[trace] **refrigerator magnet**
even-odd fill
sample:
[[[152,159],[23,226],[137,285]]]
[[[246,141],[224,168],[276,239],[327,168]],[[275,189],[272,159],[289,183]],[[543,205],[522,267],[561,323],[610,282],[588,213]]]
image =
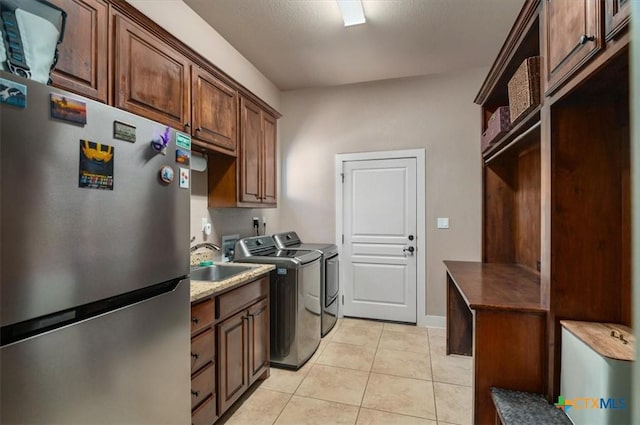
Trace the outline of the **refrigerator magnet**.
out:
[[[189,188],[189,172],[190,172],[189,168],[184,168],[180,167],[180,174],[179,187],[182,188]]]
[[[190,165],[190,158],[191,154],[190,151],[180,149],[176,149],[176,162],[182,165],[186,165],[186,166]]]
[[[27,100],[27,86],[4,78],[0,78],[0,103],[6,104],[20,108],[26,108]]]
[[[183,149],[187,150],[191,150],[191,140],[190,136],[187,135],[182,133],[177,132],[176,135],[176,146]]]
[[[167,165],[165,165],[161,167],[159,174],[160,174],[160,178],[165,184],[169,184],[173,182],[174,178],[174,171],[172,167]]]
[[[80,140],[79,182],[79,187],[83,188],[109,190],[113,190],[114,178],[114,148],[115,147],[97,142],[93,142],[86,140]]]
[[[132,143],[136,143],[136,127],[119,121],[113,121],[113,138],[125,141]]]
[[[62,95],[51,93],[50,96],[50,114],[52,118],[67,122],[84,126],[87,122],[87,116],[86,103],[78,100],[72,99]]]

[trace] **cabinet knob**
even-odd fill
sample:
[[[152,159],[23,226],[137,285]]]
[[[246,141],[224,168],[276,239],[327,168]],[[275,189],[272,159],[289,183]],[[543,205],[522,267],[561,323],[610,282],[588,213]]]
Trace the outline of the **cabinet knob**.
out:
[[[200,391],[195,391],[191,390],[191,394],[196,397],[199,397]]]
[[[199,132],[202,130],[201,127],[197,127],[199,128],[195,128],[197,129],[194,131]]]
[[[188,132],[191,126],[189,122],[187,122],[184,124],[184,128],[186,132]]]
[[[583,45],[587,43],[587,41],[593,41],[595,40],[595,36],[594,35],[588,36],[585,34],[580,37],[579,42],[580,45]]]
[[[192,358],[197,360],[199,358],[199,354],[197,353],[191,353],[191,356],[194,357]]]
[[[193,322],[191,323],[198,324],[200,320],[200,319],[196,317],[192,317],[191,321]]]

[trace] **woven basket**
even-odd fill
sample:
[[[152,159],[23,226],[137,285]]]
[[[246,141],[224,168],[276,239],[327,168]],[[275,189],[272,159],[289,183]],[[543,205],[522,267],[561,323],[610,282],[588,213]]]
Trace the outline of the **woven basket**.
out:
[[[484,152],[495,140],[509,131],[511,127],[510,118],[510,111],[508,106],[501,106],[494,112],[488,121],[486,129],[481,138],[481,151]]]
[[[540,57],[537,56],[528,58],[520,65],[508,83],[508,91],[510,114],[511,124],[515,123],[540,104]]]

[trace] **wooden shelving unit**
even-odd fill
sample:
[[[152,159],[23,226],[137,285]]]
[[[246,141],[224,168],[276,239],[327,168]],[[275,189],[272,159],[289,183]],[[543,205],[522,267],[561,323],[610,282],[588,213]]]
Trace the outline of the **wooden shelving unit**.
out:
[[[538,131],[537,136],[537,140],[539,141],[540,118],[541,106],[537,106],[534,110],[529,113],[526,117],[519,122],[507,133],[496,141],[482,154],[485,164],[497,158],[502,153],[508,150],[516,150],[520,147],[517,145],[523,142],[530,141],[536,137],[530,137],[532,131]]]
[[[545,393],[549,401],[556,401],[559,391],[561,341],[559,320],[573,320],[631,324],[631,309],[629,65],[627,28],[616,27],[615,37],[606,38],[598,32],[594,41],[598,48],[571,49],[575,29],[560,25],[569,16],[587,16],[598,21],[587,25],[603,29],[610,11],[603,1],[561,3],[563,8],[553,1],[527,0],[475,100],[482,107],[482,123],[479,135],[485,130],[490,117],[498,107],[508,105],[507,84],[520,63],[530,56],[541,56],[541,103],[483,153],[483,263],[447,262],[448,300],[447,321],[448,353],[474,355],[474,424],[493,423],[495,413],[488,388],[494,386],[515,390]],[[548,73],[549,54],[568,58],[574,65]],[[581,8],[595,7],[598,13],[585,15]],[[628,16],[617,16],[617,22],[629,22]],[[579,61],[571,56],[585,53]]]

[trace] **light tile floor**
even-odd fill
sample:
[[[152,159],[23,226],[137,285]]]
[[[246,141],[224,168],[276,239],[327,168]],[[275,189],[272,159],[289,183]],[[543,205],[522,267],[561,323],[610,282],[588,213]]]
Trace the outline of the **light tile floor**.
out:
[[[340,319],[330,334],[323,338],[317,351],[305,366],[296,372],[271,368],[271,377],[252,388],[216,424],[239,425],[323,425],[327,424],[350,425],[471,425],[472,381],[472,358],[460,356],[445,356],[446,337],[443,329],[429,328],[354,319]]]

